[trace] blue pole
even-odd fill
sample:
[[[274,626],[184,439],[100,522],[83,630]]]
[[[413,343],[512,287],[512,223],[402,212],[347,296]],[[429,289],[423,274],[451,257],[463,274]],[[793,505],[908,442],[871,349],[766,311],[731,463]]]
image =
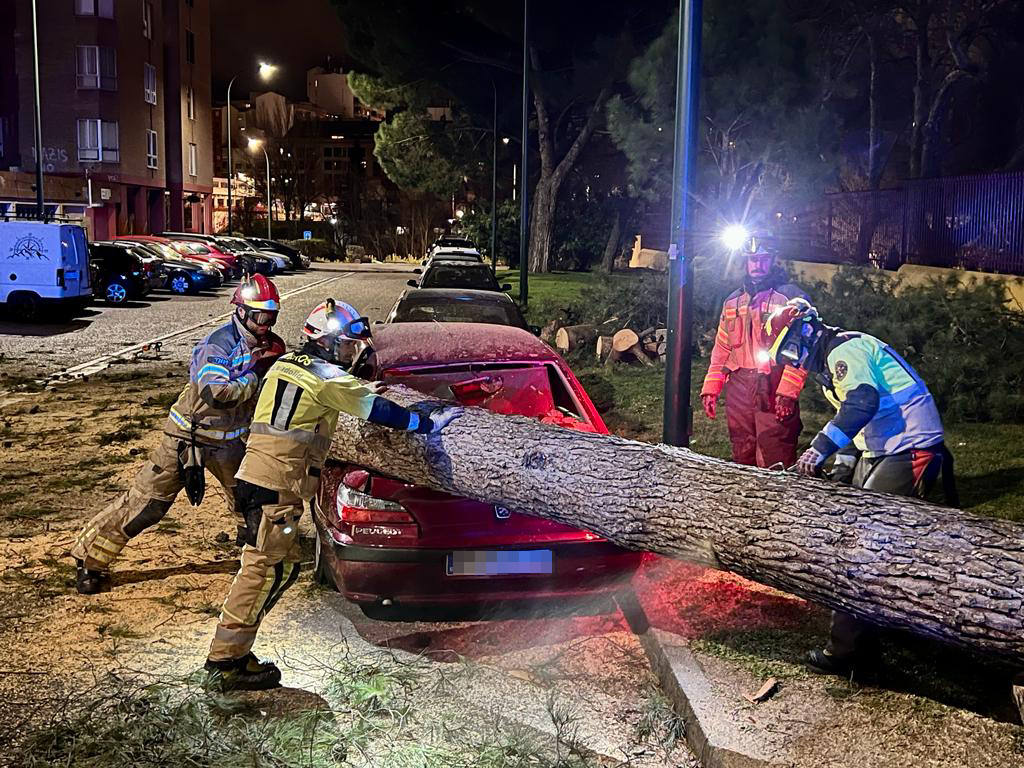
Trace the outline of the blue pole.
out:
[[[692,421],[692,411],[690,403],[692,352],[692,329],[693,229],[693,195],[697,155],[697,133],[699,121],[699,94],[702,0],[680,0],[677,60],[677,77],[670,243],[668,300],[669,306],[663,428],[663,440],[665,444],[685,447],[689,445]]]

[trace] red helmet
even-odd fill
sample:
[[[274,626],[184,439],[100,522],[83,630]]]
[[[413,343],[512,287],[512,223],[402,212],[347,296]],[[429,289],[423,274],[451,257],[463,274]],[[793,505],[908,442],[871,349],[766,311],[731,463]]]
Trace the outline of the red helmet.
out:
[[[258,274],[242,281],[237,288],[231,300],[231,304],[241,307],[243,312],[243,320],[248,330],[258,337],[265,336],[276,322],[280,306],[280,297],[277,289],[273,282],[264,276]]]
[[[276,312],[280,310],[280,296],[274,283],[263,275],[257,274],[241,282],[232,297],[231,304],[240,306],[255,310],[272,311]]]

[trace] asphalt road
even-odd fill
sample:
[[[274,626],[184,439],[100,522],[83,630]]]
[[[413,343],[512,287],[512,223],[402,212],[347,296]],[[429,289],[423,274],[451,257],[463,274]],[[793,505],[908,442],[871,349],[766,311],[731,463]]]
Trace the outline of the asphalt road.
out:
[[[216,291],[196,296],[176,296],[164,291],[154,292],[144,300],[120,307],[94,306],[84,316],[66,324],[31,324],[0,320],[0,359],[5,367],[28,373],[49,375],[147,341],[205,323],[211,323],[162,342],[161,358],[186,360],[191,348],[216,325],[216,319],[230,311],[229,301],[235,285],[231,284]],[[282,295],[282,311],[275,329],[289,345],[299,343],[302,323],[309,312],[328,295],[347,301],[372,320],[383,319],[410,277],[412,267],[385,265],[317,264],[309,270],[277,277],[275,281]]]

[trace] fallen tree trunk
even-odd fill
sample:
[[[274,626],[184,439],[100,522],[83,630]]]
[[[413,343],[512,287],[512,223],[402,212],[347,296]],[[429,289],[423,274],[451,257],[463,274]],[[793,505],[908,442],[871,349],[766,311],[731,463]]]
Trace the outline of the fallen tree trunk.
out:
[[[563,353],[567,353],[575,350],[594,340],[598,335],[596,327],[592,325],[577,325],[575,326],[566,326],[558,329],[555,335],[555,345],[558,350]]]
[[[726,570],[884,626],[907,630],[998,656],[1024,666],[1024,526],[978,516],[908,498],[863,491],[795,475],[742,466],[682,449],[551,427],[527,418],[501,416],[473,407],[438,436],[426,439],[378,427],[342,415],[332,447],[332,456],[417,484],[539,516],[594,532],[623,547],[653,552]],[[396,386],[387,396],[407,406],[425,399],[422,395]]]

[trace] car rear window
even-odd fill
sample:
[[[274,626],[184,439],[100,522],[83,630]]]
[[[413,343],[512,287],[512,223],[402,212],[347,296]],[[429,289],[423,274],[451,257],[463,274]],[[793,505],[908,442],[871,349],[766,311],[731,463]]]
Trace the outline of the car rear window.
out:
[[[465,405],[480,406],[498,414],[523,416],[582,431],[595,431],[555,367],[551,364],[536,363],[515,365],[471,365],[449,366],[424,369],[392,369],[384,372],[381,380],[388,384],[402,384],[426,395],[459,402]]]
[[[523,327],[523,323],[515,307],[511,303],[455,299],[433,299],[428,302],[422,301],[415,297],[409,297],[400,303],[391,322],[468,322]]]
[[[489,268],[485,266],[460,266],[436,265],[428,269],[423,279],[422,288],[448,288],[479,289],[486,290],[495,289],[497,285]]]

